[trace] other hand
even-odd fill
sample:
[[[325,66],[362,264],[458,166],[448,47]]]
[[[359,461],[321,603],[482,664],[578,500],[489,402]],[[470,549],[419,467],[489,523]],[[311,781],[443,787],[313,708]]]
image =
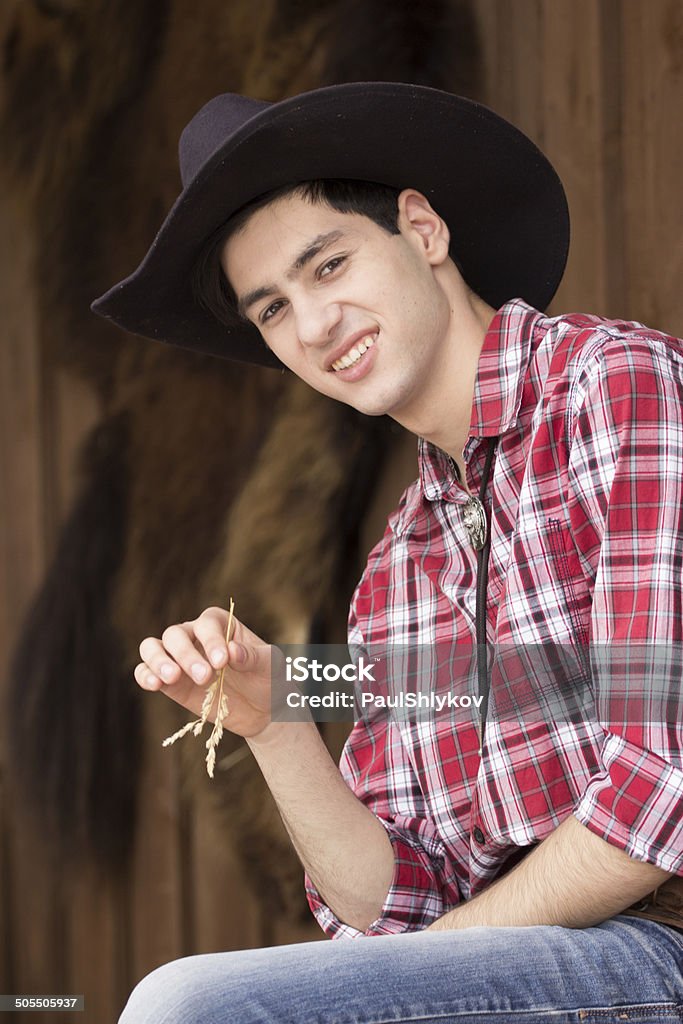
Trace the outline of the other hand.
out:
[[[211,607],[206,609],[194,620],[172,625],[165,629],[161,638],[147,637],[141,642],[139,652],[142,660],[136,667],[134,673],[137,683],[146,690],[161,691],[199,718],[206,690],[223,668],[223,691],[227,694],[229,713],[223,722],[224,728],[244,737],[256,736],[269,724],[271,717],[271,657],[280,654],[279,650],[267,644],[233,616],[230,643],[226,644],[228,613],[224,608]]]

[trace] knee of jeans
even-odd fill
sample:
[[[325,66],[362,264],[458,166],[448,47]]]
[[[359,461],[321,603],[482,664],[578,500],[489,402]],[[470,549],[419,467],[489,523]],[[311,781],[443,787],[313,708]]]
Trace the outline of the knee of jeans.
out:
[[[193,981],[188,959],[173,961],[158,968],[142,979],[133,990],[119,1020],[119,1024],[181,1024],[187,1024],[188,1019],[199,1023],[202,1019],[199,1007],[195,1005],[201,990]]]

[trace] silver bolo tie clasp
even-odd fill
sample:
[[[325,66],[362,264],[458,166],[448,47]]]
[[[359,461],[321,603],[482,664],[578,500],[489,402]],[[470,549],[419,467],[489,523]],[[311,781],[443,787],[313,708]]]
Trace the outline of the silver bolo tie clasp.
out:
[[[463,511],[463,521],[473,548],[477,551],[482,550],[486,544],[487,534],[487,522],[485,510],[481,501],[476,496],[469,496],[465,504]]]

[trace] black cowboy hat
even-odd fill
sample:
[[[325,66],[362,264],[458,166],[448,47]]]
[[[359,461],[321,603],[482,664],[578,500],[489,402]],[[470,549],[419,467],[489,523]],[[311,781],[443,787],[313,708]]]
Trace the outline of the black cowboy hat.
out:
[[[479,103],[445,92],[416,85],[372,82],[335,85],[270,103],[234,94],[216,96],[200,110],[185,128],[180,141],[180,165],[183,188],[139,268],[92,303],[93,311],[131,332],[205,353],[264,365],[281,366],[251,324],[226,327],[198,304],[192,288],[196,263],[209,237],[243,205],[270,190],[305,180],[339,178],[372,181],[423,192],[451,229],[451,253],[458,260],[468,285],[494,308],[517,296],[543,311],[557,290],[565,267],[569,238],[569,218],[563,186],[549,161],[525,135],[504,119]]]

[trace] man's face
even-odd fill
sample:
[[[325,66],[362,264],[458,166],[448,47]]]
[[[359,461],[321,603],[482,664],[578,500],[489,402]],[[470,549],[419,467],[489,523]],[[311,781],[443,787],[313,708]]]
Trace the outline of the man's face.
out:
[[[398,235],[392,235],[363,215],[338,213],[325,205],[314,204],[295,195],[280,199],[254,213],[244,227],[226,242],[221,263],[246,317],[255,324],[270,348],[287,367],[318,391],[371,415],[388,414],[402,422],[411,419],[411,410],[430,391],[442,360],[439,356],[447,342],[450,308],[440,273],[447,256],[447,231],[445,244],[433,245],[429,216],[438,219],[420,193],[401,193]]]

